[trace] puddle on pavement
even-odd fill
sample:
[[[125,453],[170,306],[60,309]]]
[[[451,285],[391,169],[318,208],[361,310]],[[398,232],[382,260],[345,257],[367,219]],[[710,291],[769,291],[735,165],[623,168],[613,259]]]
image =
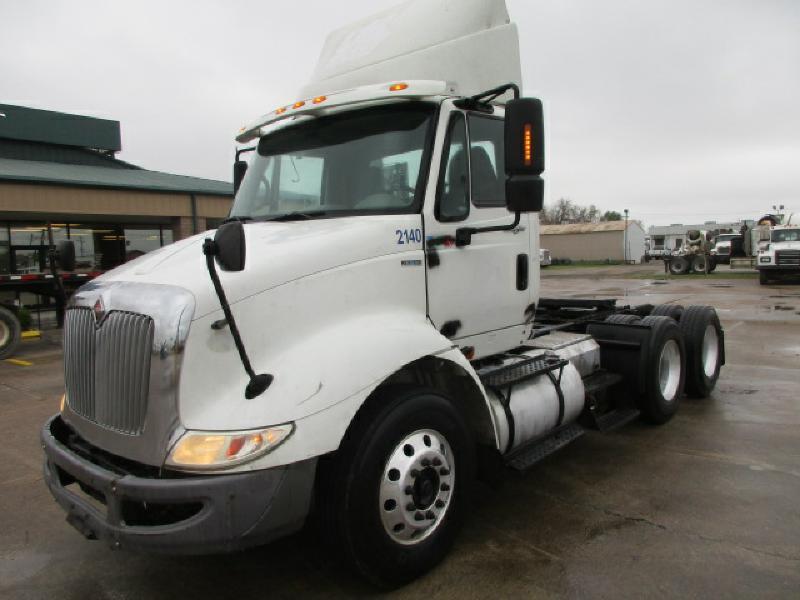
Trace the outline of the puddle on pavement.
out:
[[[778,305],[774,305],[774,310],[783,311],[790,311],[795,310],[795,306]]]

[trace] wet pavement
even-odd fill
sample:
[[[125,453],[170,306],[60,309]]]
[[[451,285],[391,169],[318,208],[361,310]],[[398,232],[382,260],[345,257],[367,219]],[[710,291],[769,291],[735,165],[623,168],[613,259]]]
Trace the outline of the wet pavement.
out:
[[[800,322],[800,285],[759,286],[757,279],[672,279],[664,284],[645,279],[622,279],[632,268],[610,266],[594,273],[579,269],[544,272],[542,297],[612,297],[629,304],[673,302],[716,305],[726,331],[727,361],[714,396],[704,401],[684,400],[678,415],[664,427],[651,427],[635,422],[610,434],[590,433],[522,475],[510,471],[499,490],[480,486],[472,516],[448,559],[430,574],[390,595],[400,598],[569,597],[800,597]],[[63,384],[57,334],[25,343],[19,357],[34,364],[28,367],[0,362],[0,578],[1,598],[227,598],[240,596],[277,598],[370,596],[376,592],[344,571],[317,547],[312,536],[301,534],[264,548],[230,556],[175,558],[112,552],[98,542],[87,542],[69,526],[42,483],[38,431],[45,418],[56,411]]]

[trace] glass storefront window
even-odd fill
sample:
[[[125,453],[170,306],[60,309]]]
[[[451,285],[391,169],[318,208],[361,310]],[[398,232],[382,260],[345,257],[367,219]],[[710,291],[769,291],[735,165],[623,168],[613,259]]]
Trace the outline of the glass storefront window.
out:
[[[52,223],[53,243],[69,239],[74,243],[76,258],[76,271],[84,272],[108,270],[162,246],[173,242],[173,233],[170,226],[157,224],[129,225],[98,223]],[[46,223],[0,222],[0,274],[23,274],[47,271],[47,250],[49,243]]]

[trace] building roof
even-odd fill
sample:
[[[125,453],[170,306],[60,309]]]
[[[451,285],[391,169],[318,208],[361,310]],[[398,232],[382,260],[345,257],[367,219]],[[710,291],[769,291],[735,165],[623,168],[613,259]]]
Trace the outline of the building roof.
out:
[[[626,222],[621,220],[619,221],[609,221],[597,223],[584,223],[551,225],[540,225],[540,235],[579,234],[602,232],[624,231],[626,227]],[[641,228],[640,224],[634,220],[629,220],[627,223],[628,227],[635,225]]]
[[[116,121],[53,111],[36,109],[14,105],[0,104],[0,138],[20,140],[96,149],[114,152],[121,151],[120,123]]]
[[[139,190],[233,196],[232,183],[172,174],[135,168],[123,169],[94,166],[0,158],[0,181],[33,182],[43,184],[70,185],[85,187]]]

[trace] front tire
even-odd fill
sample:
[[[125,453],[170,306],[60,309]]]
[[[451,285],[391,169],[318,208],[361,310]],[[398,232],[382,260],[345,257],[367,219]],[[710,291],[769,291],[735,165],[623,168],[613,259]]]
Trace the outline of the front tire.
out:
[[[327,509],[324,517],[342,556],[358,572],[380,586],[394,587],[412,580],[436,566],[448,552],[459,530],[474,474],[474,445],[469,431],[461,415],[449,400],[435,391],[418,388],[382,391],[354,419],[339,450],[328,467],[320,497],[320,505]]]
[[[674,256],[669,262],[669,270],[671,274],[676,275],[683,275],[688,273],[690,269],[690,264],[688,259],[684,256]]]
[[[12,356],[19,344],[21,339],[21,325],[15,314],[8,310],[0,306],[0,359],[4,359]]]

